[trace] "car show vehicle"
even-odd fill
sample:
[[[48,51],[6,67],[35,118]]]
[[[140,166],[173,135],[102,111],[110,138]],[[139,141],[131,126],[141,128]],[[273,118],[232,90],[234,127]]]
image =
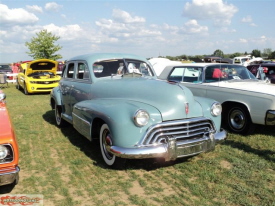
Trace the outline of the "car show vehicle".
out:
[[[171,83],[158,80],[152,67],[145,58],[129,54],[121,54],[103,53],[101,54],[89,54],[75,57],[67,60],[58,86],[51,91],[50,98],[51,107],[55,112],[55,120],[57,125],[61,127],[69,123],[81,134],[89,140],[99,139],[99,145],[104,162],[109,166],[116,167],[121,167],[127,159],[162,158],[168,161],[209,151],[215,148],[216,143],[223,141],[227,137],[227,132],[220,128],[221,120],[221,104],[209,98],[194,97],[189,89],[176,83]]]
[[[0,73],[10,74],[13,73],[13,72],[9,64],[0,64]]]
[[[252,132],[255,127],[254,124],[275,126],[275,85],[263,81],[257,80],[253,74],[245,67],[241,65],[208,63],[198,63],[186,64],[182,63],[177,65],[167,65],[159,76],[158,78],[164,80],[179,82],[190,89],[194,95],[204,97],[215,99],[222,104],[222,119],[223,127],[228,129],[233,132],[243,134],[248,134]]]
[[[273,62],[269,62],[271,63],[266,63],[256,64],[248,65],[247,68],[257,79],[266,80],[270,81],[271,83],[275,84],[275,63]]]
[[[57,72],[58,62],[56,61],[51,60],[47,59],[39,59],[21,64],[20,68],[20,72],[18,73],[17,80],[17,89],[19,89],[23,88],[25,94],[35,93],[50,92],[54,87],[58,86],[58,82],[59,82],[61,77],[55,73]]]
[[[4,185],[13,184],[17,184],[19,180],[19,173],[20,169],[18,165],[19,161],[19,150],[15,134],[8,111],[6,105],[5,98],[6,100],[6,95],[0,89],[0,186]]]

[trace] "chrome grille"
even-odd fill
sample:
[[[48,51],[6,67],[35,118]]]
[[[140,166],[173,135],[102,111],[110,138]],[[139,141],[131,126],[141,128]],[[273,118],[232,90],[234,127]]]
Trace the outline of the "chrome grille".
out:
[[[177,139],[175,140],[177,141],[192,140],[196,140],[203,139],[204,136],[209,136],[210,131],[212,131],[215,129],[213,125],[211,120],[206,118],[200,117],[202,118],[196,118],[181,120],[164,122],[153,126],[149,128],[145,136],[140,143],[140,145],[151,145],[156,144],[167,143],[167,140],[166,142],[168,136],[172,136]]]
[[[39,84],[52,84],[60,82],[56,80],[54,81],[37,81],[34,83]]]

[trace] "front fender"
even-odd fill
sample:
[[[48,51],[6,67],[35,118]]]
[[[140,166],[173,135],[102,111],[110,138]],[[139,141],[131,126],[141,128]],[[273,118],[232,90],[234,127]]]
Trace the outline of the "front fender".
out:
[[[79,120],[73,122],[75,128],[81,128],[81,126],[75,124],[81,124],[79,121],[90,123],[90,128],[95,119],[99,118],[108,124],[112,136],[113,144],[117,146],[130,148],[137,144],[143,136],[148,128],[152,125],[162,122],[161,114],[156,108],[150,105],[139,102],[128,100],[100,99],[94,100],[88,100],[80,102],[74,105],[73,112],[73,118],[78,118]],[[147,125],[143,127],[139,127],[134,124],[133,118],[135,114],[139,109],[145,110],[150,114],[150,119]],[[91,128],[92,130],[99,128]]]
[[[54,109],[54,105],[56,104],[58,105],[62,105],[61,96],[61,92],[59,86],[54,88],[53,88],[50,93],[50,104],[52,109]]]
[[[201,97],[195,96],[194,95],[195,100],[201,105],[203,113],[203,116],[210,119],[214,122],[217,132],[221,131],[220,130],[221,124],[221,115],[217,116],[213,116],[211,113],[211,106],[214,102],[218,102],[212,99],[208,98]]]

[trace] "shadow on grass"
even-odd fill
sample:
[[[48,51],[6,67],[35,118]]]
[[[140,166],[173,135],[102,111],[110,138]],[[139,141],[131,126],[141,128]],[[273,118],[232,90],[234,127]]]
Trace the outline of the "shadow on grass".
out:
[[[269,135],[274,137],[275,139],[275,125],[270,126],[256,125],[256,126],[255,130],[253,134]]]
[[[275,151],[269,150],[268,149],[264,150],[257,149],[253,148],[249,145],[244,143],[233,140],[227,140],[222,144],[232,146],[230,147],[235,148],[241,150],[242,150],[247,153],[251,153],[259,156],[269,161],[274,161],[275,163]]]
[[[94,161],[94,165],[102,168],[109,169],[110,169],[105,163],[101,155],[100,147],[99,142],[98,140],[93,140],[92,142],[87,139],[75,130],[72,125],[68,125],[67,127],[60,128],[60,129],[62,133],[73,145],[78,147],[84,154],[92,160]],[[187,161],[190,158],[182,158],[175,161],[172,161],[166,162],[162,159],[127,159],[125,166],[126,167],[122,169],[143,169],[148,171],[158,169],[156,168],[168,167],[173,165],[176,164]],[[44,120],[51,124],[56,126],[55,121],[54,109],[46,112],[43,116]]]

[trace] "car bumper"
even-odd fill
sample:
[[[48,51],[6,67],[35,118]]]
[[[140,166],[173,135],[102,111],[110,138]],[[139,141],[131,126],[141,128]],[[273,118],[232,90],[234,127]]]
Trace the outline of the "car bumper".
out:
[[[271,110],[267,111],[265,123],[267,125],[275,125],[275,111],[273,111]]]
[[[227,137],[227,132],[224,130],[219,131],[221,132],[214,134],[209,135],[211,136],[206,136],[202,139],[196,140],[188,140],[177,142],[175,138],[171,137],[167,137],[168,141],[169,142],[158,145],[148,146],[141,146],[134,148],[124,148],[116,146],[107,146],[107,150],[114,155],[122,158],[131,159],[159,158],[163,158],[167,161],[174,160],[178,158],[196,155],[197,154],[210,151],[214,149],[216,144],[224,141]]]
[[[1,169],[0,170],[0,186],[5,185],[11,184],[15,182],[17,185],[17,183],[19,179],[19,173],[20,169],[17,165],[15,168]]]

